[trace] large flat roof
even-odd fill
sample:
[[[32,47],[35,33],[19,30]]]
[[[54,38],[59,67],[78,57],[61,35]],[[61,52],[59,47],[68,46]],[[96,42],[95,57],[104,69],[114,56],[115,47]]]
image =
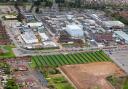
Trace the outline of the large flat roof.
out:
[[[29,44],[33,43],[37,43],[38,41],[38,40],[34,34],[33,32],[26,32],[23,34],[21,34],[22,39],[26,42],[25,43]]]
[[[103,21],[103,24],[107,26],[124,26],[122,27],[126,26],[121,22],[119,21]]]
[[[114,31],[114,33],[115,33],[127,41],[128,41],[128,34],[124,33],[126,32],[120,31]]]

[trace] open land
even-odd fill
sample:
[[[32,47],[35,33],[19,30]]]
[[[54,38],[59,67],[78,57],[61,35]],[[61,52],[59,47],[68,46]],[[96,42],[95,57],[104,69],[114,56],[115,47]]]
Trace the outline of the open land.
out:
[[[113,86],[106,80],[106,76],[107,77],[114,74],[114,75],[119,76],[124,76],[125,74],[121,69],[114,64],[110,62],[99,62],[95,63],[84,64],[72,65],[67,65],[60,67],[60,68],[73,83],[78,89],[98,89],[96,88],[101,89],[113,89]]]

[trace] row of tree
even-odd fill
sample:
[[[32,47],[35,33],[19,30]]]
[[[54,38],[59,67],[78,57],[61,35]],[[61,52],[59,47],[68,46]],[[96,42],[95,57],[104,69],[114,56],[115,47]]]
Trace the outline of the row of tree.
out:
[[[0,2],[7,2],[11,1],[12,2],[16,1],[20,4],[23,4],[20,2],[29,2],[33,3],[31,10],[34,6],[39,7],[41,4],[42,2],[44,6],[48,7],[52,7],[53,3],[55,3],[56,2],[61,9],[61,7],[74,8],[87,8],[92,9],[90,8],[95,9],[103,9],[107,6],[103,3],[102,2],[104,0],[101,0],[101,3],[100,1],[94,0],[89,1],[87,0],[0,0]],[[38,12],[38,7],[37,10]]]

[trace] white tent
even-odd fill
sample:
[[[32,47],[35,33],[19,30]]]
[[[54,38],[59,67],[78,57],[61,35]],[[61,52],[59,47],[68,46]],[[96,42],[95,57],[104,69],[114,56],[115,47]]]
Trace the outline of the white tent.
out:
[[[69,33],[72,37],[77,38],[81,37],[79,38],[84,37],[84,33],[83,28],[81,25],[71,24],[72,25],[67,25],[66,27],[66,31],[68,32],[68,35]]]

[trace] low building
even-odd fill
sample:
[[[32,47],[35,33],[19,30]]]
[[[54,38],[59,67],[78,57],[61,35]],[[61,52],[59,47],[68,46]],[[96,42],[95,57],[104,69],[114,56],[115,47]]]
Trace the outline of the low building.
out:
[[[128,15],[128,11],[121,11],[120,10],[119,15],[127,19]]]
[[[72,42],[72,39],[71,39],[69,34],[64,30],[63,30],[61,31],[60,32],[58,42],[65,43]]]
[[[31,22],[26,24],[28,25],[26,26],[35,27],[39,27],[43,25],[43,23],[41,22]]]
[[[114,37],[123,41],[127,44],[128,44],[128,34],[124,33],[126,32],[120,31],[114,31],[113,37]]]
[[[43,25],[43,23],[37,19],[34,15],[30,14],[25,14],[24,17],[26,21],[27,25],[27,26],[34,27],[38,27]]]
[[[27,66],[23,65],[17,65],[17,69],[20,71],[27,71],[28,70]]]
[[[97,25],[96,24],[96,22],[94,20],[90,19],[86,19],[85,22],[85,24],[93,26]]]
[[[15,15],[6,15],[4,16],[5,20],[16,20],[17,18],[17,16]]]
[[[109,41],[107,42],[113,41],[112,33],[97,33],[95,34],[94,35],[94,39],[97,41],[95,42],[100,42]]]
[[[24,14],[24,17],[27,23],[32,22],[36,22],[37,20],[35,16],[31,14]]]
[[[44,47],[58,47],[58,46],[55,42],[51,41],[46,41],[44,42],[43,43]]]
[[[28,44],[38,43],[38,39],[36,37],[33,32],[23,32],[25,33],[21,34],[21,36],[25,43]]]
[[[46,34],[47,33],[41,33],[39,32],[40,37],[42,41],[46,41],[50,39],[49,38]]]
[[[120,29],[125,27],[125,26],[122,22],[118,21],[103,21],[102,24],[105,28],[114,29]]]
[[[90,17],[91,15],[92,19],[96,20],[97,22],[101,22],[101,20],[97,14],[91,14]]]
[[[97,43],[97,47],[100,48],[102,48],[106,46],[102,43]]]
[[[66,16],[68,20],[73,20],[71,19],[75,16],[71,15],[66,15]]]

